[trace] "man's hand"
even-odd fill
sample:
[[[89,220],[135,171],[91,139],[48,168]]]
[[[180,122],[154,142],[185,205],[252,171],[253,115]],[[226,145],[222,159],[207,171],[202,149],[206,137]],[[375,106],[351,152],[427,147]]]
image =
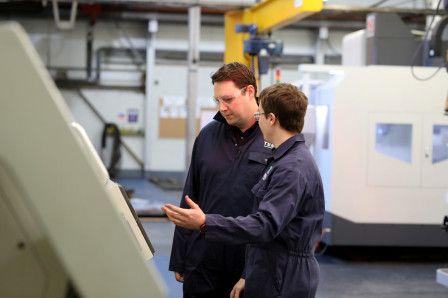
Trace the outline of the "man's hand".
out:
[[[245,279],[241,278],[235,285],[231,292],[230,297],[231,298],[238,298],[243,297],[244,290],[245,286]]]
[[[175,206],[171,204],[166,204],[161,208],[167,215],[170,220],[175,224],[181,227],[186,228],[192,230],[199,230],[201,226],[206,222],[206,216],[196,203],[193,202],[188,196],[185,196],[185,200],[190,207],[190,209],[186,209]]]
[[[176,272],[175,273],[175,278],[178,282],[183,283],[184,281],[184,273]]]

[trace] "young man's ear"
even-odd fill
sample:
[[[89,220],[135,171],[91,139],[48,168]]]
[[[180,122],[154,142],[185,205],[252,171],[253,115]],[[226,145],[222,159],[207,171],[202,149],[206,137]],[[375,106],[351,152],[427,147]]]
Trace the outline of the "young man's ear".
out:
[[[269,113],[269,116],[268,116],[270,124],[273,125],[277,122],[275,121],[278,121],[277,116],[276,118],[275,114],[271,113]]]

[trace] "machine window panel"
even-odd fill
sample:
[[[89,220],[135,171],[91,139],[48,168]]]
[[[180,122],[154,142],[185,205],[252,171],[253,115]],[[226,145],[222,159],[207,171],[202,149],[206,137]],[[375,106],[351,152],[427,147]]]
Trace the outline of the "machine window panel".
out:
[[[320,105],[316,107],[316,138],[315,142],[317,148],[325,149],[329,149],[330,126],[329,113],[329,107],[326,105]]]
[[[448,125],[434,125],[433,127],[432,148],[433,148],[432,153],[432,163],[434,164],[448,159]]]
[[[376,123],[376,130],[375,149],[379,152],[395,158],[408,163],[412,163],[412,124],[402,124],[380,123]]]

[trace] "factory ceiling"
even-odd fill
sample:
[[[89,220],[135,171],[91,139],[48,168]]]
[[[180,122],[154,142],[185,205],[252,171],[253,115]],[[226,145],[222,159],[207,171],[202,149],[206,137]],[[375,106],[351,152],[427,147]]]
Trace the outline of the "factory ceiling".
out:
[[[80,11],[77,17],[91,17],[93,12],[97,13],[97,17],[111,18],[125,20],[141,20],[156,19],[160,22],[181,23],[187,23],[188,19],[187,13],[190,6],[201,5],[201,24],[223,26],[223,16],[225,12],[232,10],[244,10],[260,2],[256,0],[237,1],[211,0],[93,0],[77,1]],[[360,1],[348,0],[330,0],[325,2],[323,11],[289,26],[307,28],[314,28],[322,26],[351,30],[357,30],[365,27],[365,18],[367,14],[373,12],[394,13],[400,15],[404,22],[408,23],[413,29],[423,29],[426,22],[426,17],[432,15],[434,11],[421,3],[425,1],[369,0]],[[52,1],[42,1],[0,0],[0,20],[4,17],[8,19],[14,17],[30,17],[34,18],[47,17],[53,14]],[[57,1],[61,16],[69,16],[71,7],[73,1]],[[448,11],[442,9],[437,13],[441,15],[447,15]]]

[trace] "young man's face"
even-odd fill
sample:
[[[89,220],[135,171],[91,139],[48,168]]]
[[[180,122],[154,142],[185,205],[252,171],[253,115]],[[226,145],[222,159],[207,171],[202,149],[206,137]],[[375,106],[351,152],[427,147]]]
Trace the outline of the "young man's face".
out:
[[[243,130],[247,129],[253,122],[253,109],[251,109],[251,100],[256,100],[250,98],[250,93],[247,86],[243,89],[240,90],[232,81],[214,82],[214,97],[219,100],[219,111],[226,120],[228,124],[233,125]]]

